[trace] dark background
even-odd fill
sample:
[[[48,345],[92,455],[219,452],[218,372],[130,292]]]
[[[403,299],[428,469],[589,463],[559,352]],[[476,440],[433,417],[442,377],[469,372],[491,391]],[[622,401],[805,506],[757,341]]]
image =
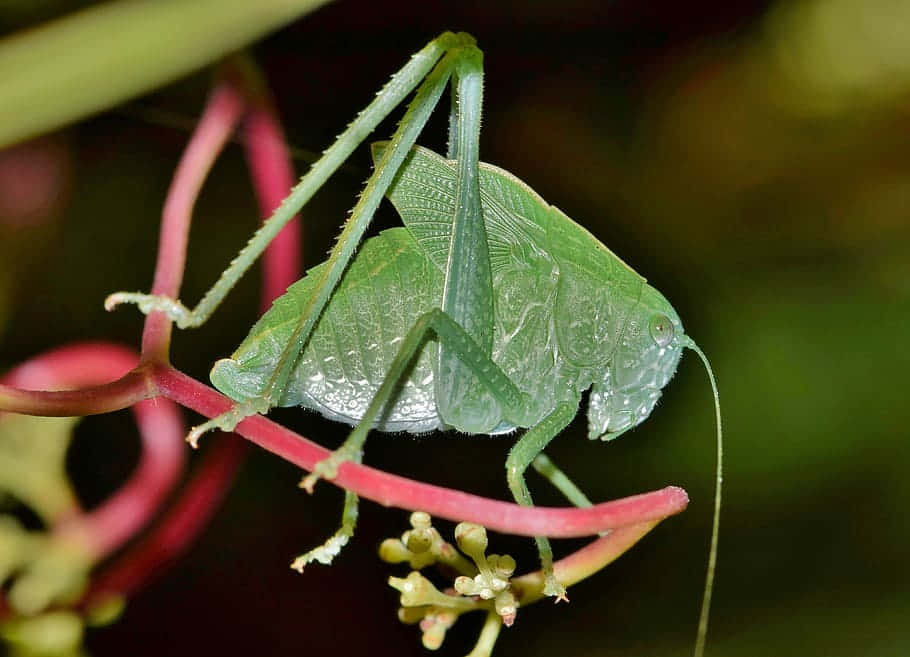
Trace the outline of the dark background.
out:
[[[482,158],[514,173],[592,232],[669,298],[718,372],[727,439],[726,490],[709,655],[899,656],[910,653],[907,478],[910,162],[910,9],[897,3],[820,0],[797,2],[367,2],[342,0],[307,17],[254,47],[294,145],[312,153],[322,150],[409,55],[444,29],[470,31],[485,51],[486,77]],[[358,535],[330,569],[312,565],[302,577],[287,569],[291,559],[335,530],[342,496],[325,484],[312,499],[295,488],[300,472],[273,456],[255,450],[223,508],[187,557],[131,601],[119,623],[88,635],[93,655],[424,654],[417,629],[396,622],[396,594],[383,583],[392,570],[376,558],[376,545],[406,527],[406,514],[364,502]],[[161,202],[193,117],[200,112],[211,75],[204,72],[43,140],[56,193],[28,223],[7,216],[0,243],[0,368],[68,341],[102,337],[137,345],[142,319],[128,308],[107,315],[101,302],[110,291],[150,287]],[[571,604],[554,608],[546,602],[520,611],[516,625],[501,635],[495,655],[683,655],[692,651],[710,528],[714,444],[710,389],[696,357],[689,354],[650,420],[614,444],[587,442],[582,416],[549,452],[598,501],[673,484],[684,486],[693,499],[687,512],[667,521],[614,565],[571,590]],[[422,438],[378,435],[369,440],[366,459],[371,465],[490,496],[508,498],[503,469],[508,440],[454,435]],[[257,215],[240,148],[234,145],[216,167],[197,207],[183,299],[197,300],[250,234]],[[86,502],[94,503],[128,472],[135,452],[128,413],[85,420],[70,456],[70,468]],[[256,317],[256,279],[251,275],[204,328],[175,336],[173,363],[203,380],[213,360],[232,352]],[[307,263],[320,262],[370,168],[363,148],[307,209]],[[275,414],[319,443],[337,445],[344,430],[295,410]],[[461,620],[439,654],[468,653],[481,619]],[[493,536],[493,551],[509,551],[530,569],[535,557],[529,540]],[[440,149],[446,139],[442,113],[419,142]],[[535,477],[530,483],[540,503],[558,502]],[[78,3],[44,3],[49,15]]]

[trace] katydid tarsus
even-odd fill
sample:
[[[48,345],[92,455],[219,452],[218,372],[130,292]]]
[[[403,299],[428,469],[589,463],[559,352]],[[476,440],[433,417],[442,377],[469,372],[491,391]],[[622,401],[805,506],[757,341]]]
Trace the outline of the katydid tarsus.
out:
[[[192,430],[191,443],[209,429],[231,430],[245,417],[276,407],[299,405],[356,426],[344,444],[303,481],[309,489],[320,478],[332,478],[343,461],[360,459],[368,430],[425,432],[441,428],[480,434],[502,434],[525,428],[506,461],[507,484],[519,504],[533,504],[523,476],[526,469],[577,414],[583,392],[589,389],[589,438],[613,439],[646,419],[676,368],[684,346],[695,350],[707,368],[716,402],[716,386],[705,356],[684,332],[679,317],[665,298],[593,236],[511,174],[478,161],[482,93],[482,55],[470,35],[444,33],[411,58],[315,164],[192,311],[176,300],[137,293],[112,294],[105,304],[136,303],[143,312],[163,311],[182,328],[202,325],[272,239],[377,125],[416,88],[416,93],[390,141],[373,145],[375,169],[326,262],[310,270],[260,319],[231,358],[217,362],[210,375],[215,386],[237,402],[230,411]],[[453,90],[446,158],[414,145],[450,79]],[[703,651],[716,551],[720,499],[721,429],[717,403],[718,468],[712,541],[696,653]],[[332,539],[295,562],[298,567],[311,560],[328,561],[353,532],[357,497],[347,493],[342,527]],[[361,241],[381,199],[388,196],[406,224]],[[548,594],[562,599],[566,593],[553,574],[551,549],[545,536],[537,539]]]

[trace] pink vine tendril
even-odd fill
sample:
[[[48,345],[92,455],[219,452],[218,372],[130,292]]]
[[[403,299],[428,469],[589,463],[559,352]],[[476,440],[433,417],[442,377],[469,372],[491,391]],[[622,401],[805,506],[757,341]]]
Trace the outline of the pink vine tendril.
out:
[[[57,349],[23,363],[0,381],[0,411],[50,416],[74,416],[102,413],[132,407],[139,427],[142,449],[139,465],[129,479],[100,508],[66,518],[54,531],[76,533],[95,548],[98,558],[106,557],[147,524],[177,480],[184,466],[183,425],[174,402],[212,418],[228,409],[232,401],[168,364],[172,324],[163,313],[153,312],[144,321],[141,356],[122,347],[102,342],[82,343]],[[422,511],[450,520],[475,522],[493,530],[514,534],[574,537],[608,533],[555,564],[558,572],[570,580],[587,576],[620,554],[664,518],[684,510],[689,500],[684,490],[674,486],[585,508],[524,507],[410,480],[355,463],[345,463],[332,483],[383,505]],[[293,185],[294,176],[283,132],[264,87],[247,60],[228,61],[178,165],[163,208],[160,242],[152,293],[178,298],[184,270],[189,227],[194,204],[211,166],[239,124],[243,124],[245,153],[263,217],[270,215]],[[113,594],[127,595],[141,587],[150,577],[174,560],[194,539],[217,508],[245,454],[249,441],[307,470],[330,454],[326,449],[261,416],[246,419],[235,430],[248,441],[225,437],[213,442],[190,481],[182,487],[180,495],[145,538],[97,573],[81,606],[88,606]],[[264,254],[262,309],[299,277],[302,233],[296,218],[280,232]]]

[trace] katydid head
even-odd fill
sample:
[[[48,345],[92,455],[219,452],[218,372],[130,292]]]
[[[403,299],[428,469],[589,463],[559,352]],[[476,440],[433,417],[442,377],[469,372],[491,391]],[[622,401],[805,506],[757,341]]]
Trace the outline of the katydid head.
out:
[[[631,312],[603,380],[593,385],[589,405],[589,439],[610,440],[641,423],[649,416],[661,394],[661,390],[675,373],[686,339],[679,316],[662,294],[645,283],[638,303]]]

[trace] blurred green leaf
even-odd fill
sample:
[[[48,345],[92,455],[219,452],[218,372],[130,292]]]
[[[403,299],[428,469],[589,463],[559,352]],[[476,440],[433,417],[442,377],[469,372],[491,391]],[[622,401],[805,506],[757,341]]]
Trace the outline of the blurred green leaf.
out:
[[[328,0],[179,0],[122,0],[101,4],[0,41],[0,147],[56,128],[155,88],[208,64],[327,2]]]
[[[34,617],[19,617],[8,620],[0,627],[0,634],[8,643],[12,657],[78,657],[85,654],[82,649],[83,625],[81,618],[73,612],[57,611]]]
[[[81,418],[35,417],[9,414],[0,416],[0,490],[9,493],[36,512],[47,525],[79,507],[67,477],[65,469],[65,459],[74,428]]]

